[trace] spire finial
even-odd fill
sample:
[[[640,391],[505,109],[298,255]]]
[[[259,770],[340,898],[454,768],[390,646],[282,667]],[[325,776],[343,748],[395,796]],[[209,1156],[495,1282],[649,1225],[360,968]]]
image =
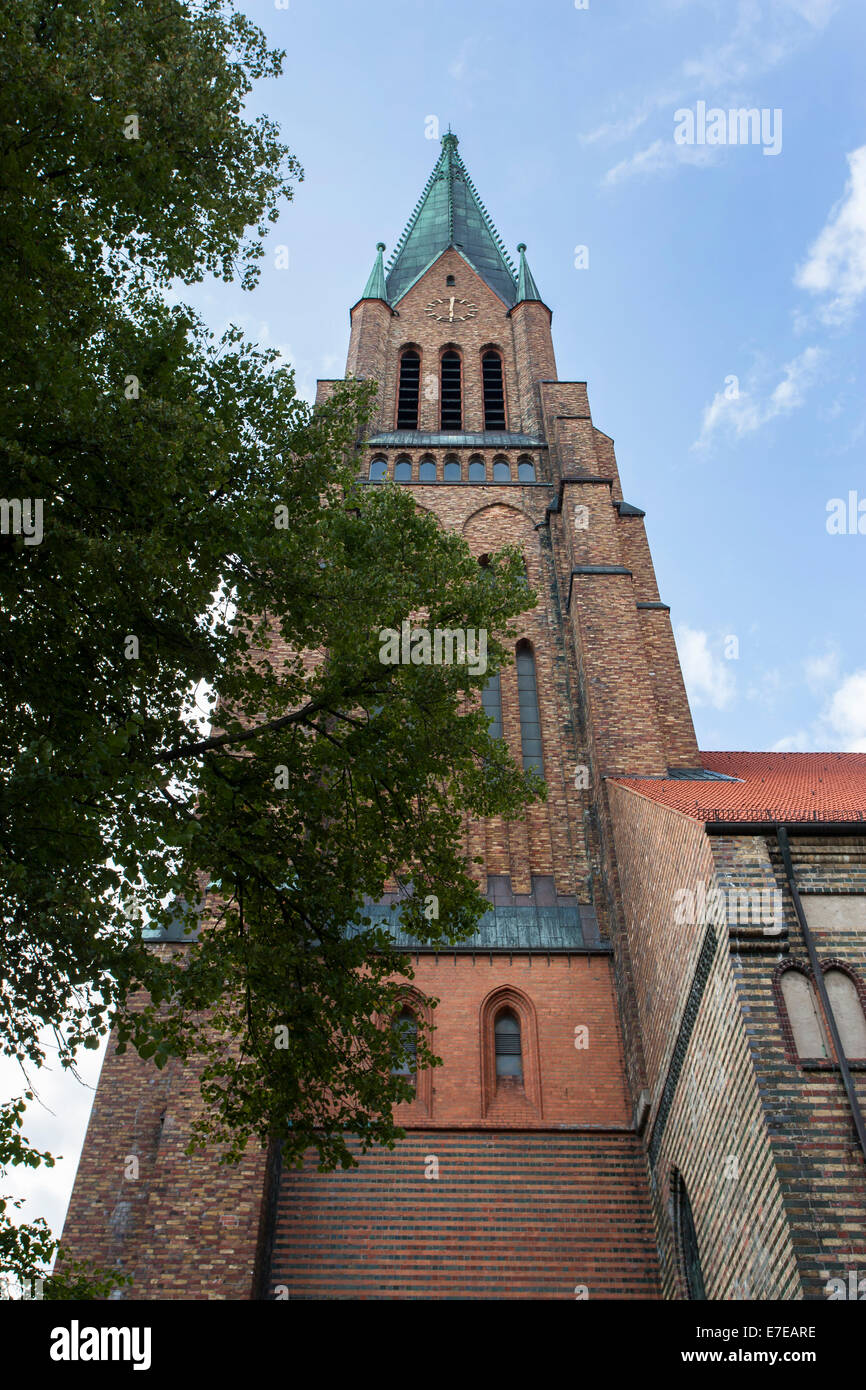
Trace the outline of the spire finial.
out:
[[[383,257],[386,243],[379,241],[376,246],[377,254],[375,263],[367,282],[362,298],[369,299],[381,299],[387,302],[387,297]]]
[[[522,241],[517,247],[520,257],[518,274],[517,303],[527,300],[542,300],[525,257],[526,244]]]

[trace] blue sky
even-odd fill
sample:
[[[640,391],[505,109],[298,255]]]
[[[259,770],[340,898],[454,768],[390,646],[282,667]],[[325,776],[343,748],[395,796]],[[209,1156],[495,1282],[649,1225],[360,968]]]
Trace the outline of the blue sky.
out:
[[[430,119],[455,130],[470,174],[510,252],[523,239],[541,292],[551,309],[559,376],[587,381],[594,423],[614,437],[625,497],[643,508],[662,598],[669,604],[702,749],[866,749],[866,636],[863,619],[866,560],[866,406],[863,388],[866,309],[866,7],[861,0],[592,0],[581,10],[570,0],[463,0],[288,0],[246,0],[243,8],[287,54],[283,78],[257,87],[252,105],[277,119],[306,174],[272,234],[259,288],[250,295],[225,284],[201,285],[184,295],[218,332],[231,320],[293,362],[301,392],[311,398],[316,378],[344,372],[349,308],[362,292],[380,238],[392,249],[439,154]],[[29,1212],[62,1223],[92,1092],[53,1076],[40,1089],[49,1111],[33,1110],[28,1133],[66,1156],[56,1170],[28,1177]],[[781,149],[766,155],[761,144],[676,144],[676,111],[710,108],[781,111]],[[828,502],[862,500],[864,534],[828,534]],[[588,247],[589,268],[575,268],[577,246]],[[288,247],[289,269],[275,267],[278,246]]]

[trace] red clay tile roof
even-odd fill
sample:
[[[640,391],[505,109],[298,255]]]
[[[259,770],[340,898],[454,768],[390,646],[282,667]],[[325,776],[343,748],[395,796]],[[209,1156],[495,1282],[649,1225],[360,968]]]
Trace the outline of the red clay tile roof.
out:
[[[740,779],[734,782],[700,781],[616,777],[610,780],[697,820],[758,822],[861,821],[866,825],[866,753],[701,752],[702,767]]]

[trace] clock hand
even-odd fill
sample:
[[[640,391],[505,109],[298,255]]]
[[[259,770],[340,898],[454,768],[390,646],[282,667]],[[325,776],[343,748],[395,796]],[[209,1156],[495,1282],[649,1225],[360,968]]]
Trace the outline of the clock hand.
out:
[[[454,309],[454,304],[455,300],[453,296],[450,299],[450,306],[449,321],[453,321]]]

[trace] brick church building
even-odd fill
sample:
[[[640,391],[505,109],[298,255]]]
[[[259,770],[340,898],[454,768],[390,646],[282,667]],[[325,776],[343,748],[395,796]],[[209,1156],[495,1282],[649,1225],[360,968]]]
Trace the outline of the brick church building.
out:
[[[434,1047],[444,1066],[416,1076],[414,1101],[398,1107],[406,1140],[344,1172],[281,1171],[278,1153],[249,1155],[237,1170],[182,1153],[199,1096],[195,1077],[108,1050],[63,1235],[69,1250],[132,1274],[129,1299],[818,1299],[866,1295],[866,754],[705,753],[698,749],[667,607],[658,591],[640,507],[623,497],[612,439],[592,422],[585,383],[558,379],[550,317],[520,245],[517,266],[509,258],[450,134],[387,267],[382,247],[352,317],[346,374],[379,382],[377,416],[362,459],[370,487],[392,478],[483,558],[507,542],[521,546],[538,607],[524,615],[514,663],[488,684],[483,703],[516,759],[543,772],[549,797],[513,824],[494,820],[467,825],[468,852],[481,856],[490,908],[472,941],[452,950],[411,947],[416,974],[403,1017],[408,1030],[430,1027],[429,997],[438,998]],[[139,1157],[137,1180],[125,1177],[127,1155]],[[153,949],[183,950],[167,935]]]

